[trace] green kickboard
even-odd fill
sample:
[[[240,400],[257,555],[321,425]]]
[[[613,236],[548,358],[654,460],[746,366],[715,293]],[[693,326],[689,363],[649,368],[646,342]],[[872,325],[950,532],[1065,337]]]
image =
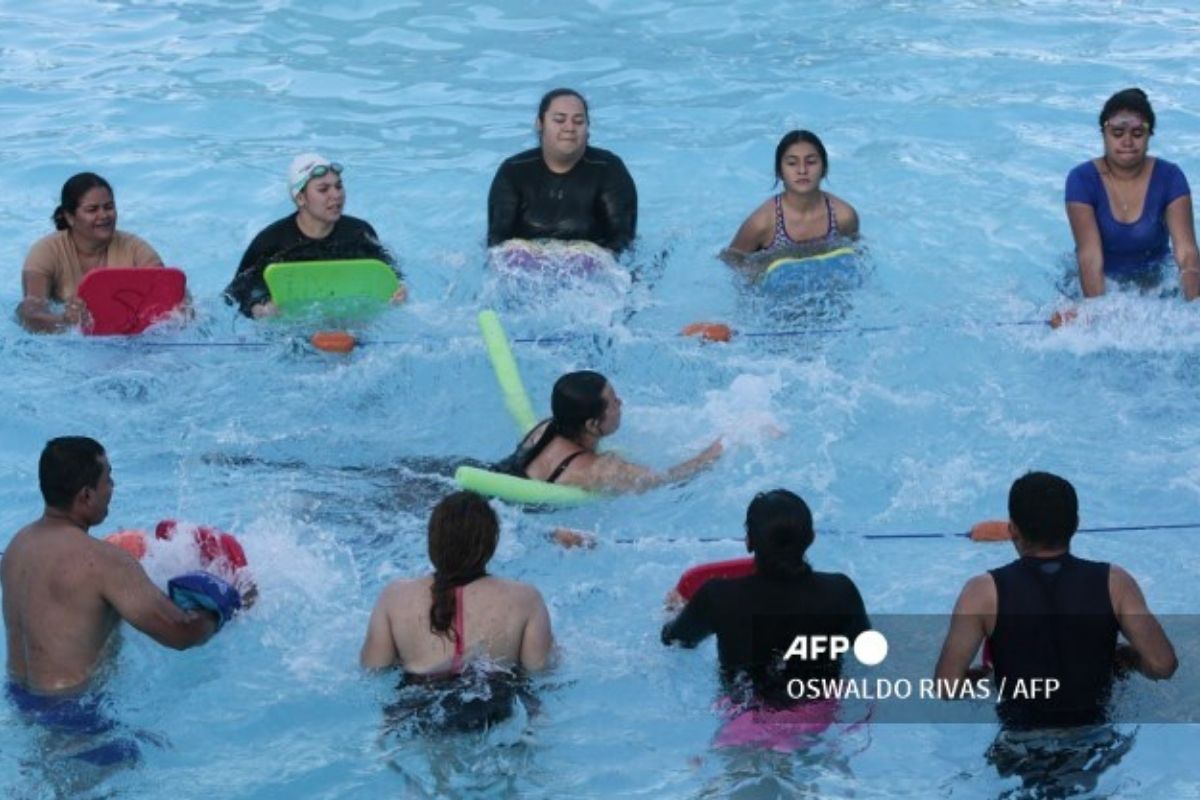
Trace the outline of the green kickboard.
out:
[[[599,495],[577,487],[554,484],[490,471],[468,466],[460,466],[455,473],[455,480],[462,488],[509,502],[532,505],[574,505],[594,501]]]
[[[265,268],[264,276],[273,301],[280,309],[323,300],[349,298],[368,298],[387,302],[399,287],[400,283],[393,269],[383,262],[375,259],[357,259],[353,260],[313,261],[274,263]]]

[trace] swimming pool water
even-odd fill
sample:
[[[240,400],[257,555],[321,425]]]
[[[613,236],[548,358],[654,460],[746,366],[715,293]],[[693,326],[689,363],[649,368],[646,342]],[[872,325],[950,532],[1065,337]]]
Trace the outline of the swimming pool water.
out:
[[[1200,16],[1186,4],[1095,2],[583,3],[25,2],[1,6],[0,110],[8,202],[0,205],[0,307],[15,307],[25,250],[45,232],[63,179],[88,168],[114,183],[122,222],[187,271],[200,318],[129,343],[25,335],[7,313],[0,323],[0,544],[40,512],[35,458],[50,436],[92,434],[108,447],[118,488],[102,533],[174,516],[238,532],[262,586],[260,605],[204,648],[177,655],[129,631],[109,688],[123,723],[169,742],[147,748],[144,766],[106,778],[95,792],[265,798],[414,796],[629,797],[760,796],[983,797],[1014,786],[983,761],[994,725],[873,725],[797,757],[714,753],[715,648],[681,653],[658,645],[661,597],[688,564],[738,555],[743,510],[755,491],[785,485],[808,499],[818,520],[813,565],[853,576],[872,614],[946,613],[966,577],[1009,560],[1010,550],[957,539],[868,541],[863,533],[959,532],[980,519],[1001,517],[1010,480],[1030,467],[1060,472],[1078,487],[1085,526],[1197,522],[1200,428],[1194,417],[1200,350],[1196,310],[1175,299],[1114,295],[1094,304],[1091,322],[1053,331],[1036,323],[1054,311],[1071,241],[1061,203],[1066,171],[1100,151],[1094,119],[1106,96],[1130,84],[1146,88],[1160,117],[1151,149],[1200,177]],[[627,405],[614,448],[658,467],[681,460],[723,430],[742,444],[689,485],[566,511],[532,515],[507,508],[495,572],[537,584],[548,601],[562,653],[528,735],[510,725],[481,742],[395,742],[379,733],[393,678],[363,676],[355,664],[369,609],[387,579],[425,571],[424,523],[433,501],[452,486],[440,466],[458,457],[499,458],[517,435],[500,401],[473,320],[482,306],[496,306],[514,339],[516,356],[539,413],[558,374],[586,366],[608,373]],[[530,145],[536,99],[557,84],[580,88],[592,104],[592,143],[621,154],[638,184],[641,206],[632,281],[517,290],[484,270],[485,194],[500,159]],[[346,358],[312,352],[304,325],[259,325],[239,318],[217,298],[253,233],[288,211],[283,175],[293,154],[315,148],[346,165],[347,213],[368,219],[401,257],[414,298],[408,306],[362,325],[363,346]],[[715,255],[770,189],[773,145],[792,126],[814,129],[830,149],[829,189],[858,208],[870,271],[860,291],[795,306],[748,294]],[[1189,614],[1197,608],[1195,530],[1080,535],[1076,552],[1127,566],[1158,613]],[[1141,725],[1132,750],[1100,778],[1099,795],[1197,798],[1195,725]],[[7,704],[0,704],[0,784],[15,797],[54,796],[55,773]],[[558,523],[596,531],[597,550],[563,553],[542,538]],[[745,334],[724,346],[674,335],[695,320],[724,320]]]

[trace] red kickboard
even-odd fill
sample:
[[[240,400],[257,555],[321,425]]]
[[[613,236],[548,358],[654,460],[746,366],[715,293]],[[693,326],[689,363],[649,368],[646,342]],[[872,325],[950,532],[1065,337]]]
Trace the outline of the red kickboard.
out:
[[[132,335],[140,333],[175,310],[184,300],[186,292],[186,277],[181,270],[174,268],[141,268],[108,267],[89,271],[78,286],[77,294],[87,307],[93,322],[83,332],[89,335]]]
[[[741,558],[703,564],[691,567],[682,574],[675,589],[683,599],[689,601],[706,581],[715,578],[735,578],[748,576],[755,573],[755,566],[753,557]]]

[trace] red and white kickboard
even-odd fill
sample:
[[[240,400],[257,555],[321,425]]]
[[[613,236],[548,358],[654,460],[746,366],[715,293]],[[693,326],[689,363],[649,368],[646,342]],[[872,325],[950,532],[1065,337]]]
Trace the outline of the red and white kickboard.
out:
[[[168,267],[105,267],[89,271],[78,286],[77,295],[86,304],[92,322],[83,330],[86,335],[135,335],[169,315],[181,305],[186,295],[186,277],[180,269]]]
[[[195,563],[190,567],[212,572],[239,586],[248,575],[243,573],[248,566],[244,550],[238,540],[233,535],[205,525],[195,526],[181,525],[171,518],[158,522],[153,536],[142,530],[122,530],[104,537],[104,541],[121,548],[140,561],[144,559],[155,542],[168,542],[173,540],[177,531],[190,531],[195,548],[194,553]]]

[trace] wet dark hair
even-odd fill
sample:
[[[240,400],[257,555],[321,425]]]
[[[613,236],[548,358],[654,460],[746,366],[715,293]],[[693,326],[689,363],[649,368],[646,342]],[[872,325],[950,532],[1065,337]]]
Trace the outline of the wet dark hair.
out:
[[[66,218],[67,213],[74,214],[78,208],[83,196],[92,189],[98,187],[107,189],[112,196],[113,192],[111,185],[102,177],[92,172],[83,172],[75,175],[68,179],[64,184],[61,191],[61,201],[52,214],[52,218],[57,230],[65,230],[69,227]]]
[[[588,421],[602,416],[608,408],[603,392],[609,381],[600,373],[585,370],[565,374],[557,380],[552,390],[551,403],[552,417],[536,443],[521,454],[516,467],[520,475],[557,435],[572,441],[578,441]]]
[[[819,137],[810,131],[806,130],[792,130],[783,136],[777,146],[775,154],[775,170],[776,184],[782,180],[782,161],[787,150],[791,146],[799,142],[808,143],[815,148],[822,162],[822,179],[828,175],[829,167],[829,162],[826,149]]]
[[[1049,547],[1066,546],[1078,528],[1078,499],[1073,486],[1066,480],[1056,475],[1044,472],[1029,472],[1013,482],[1008,499],[1009,520],[1019,529],[1022,538],[1032,543]]]
[[[551,103],[556,99],[560,97],[569,96],[578,98],[584,107],[585,117],[590,117],[590,113],[587,101],[578,91],[568,88],[563,88],[559,87],[548,92],[540,99],[537,115],[537,119],[543,122]]]
[[[468,491],[458,491],[442,499],[432,512],[428,525],[428,555],[434,567],[430,613],[430,629],[434,634],[454,640],[453,624],[456,610],[455,589],[485,575],[487,565],[495,551],[499,536],[499,521],[494,511],[481,495]]]
[[[68,511],[80,491],[85,488],[97,488],[103,469],[100,458],[106,454],[103,446],[90,437],[71,436],[52,439],[46,443],[39,460],[38,472],[40,489],[46,505],[59,510]]]
[[[748,507],[745,524],[748,548],[754,555],[757,573],[770,577],[795,577],[811,572],[811,567],[804,558],[815,537],[811,511],[803,499],[788,490],[777,489],[756,495]]]
[[[1122,90],[1114,94],[1108,99],[1099,115],[1099,125],[1103,129],[1108,119],[1122,111],[1128,111],[1139,115],[1144,119],[1149,129],[1149,133],[1153,134],[1156,122],[1156,117],[1146,94],[1142,89],[1134,87]]]

